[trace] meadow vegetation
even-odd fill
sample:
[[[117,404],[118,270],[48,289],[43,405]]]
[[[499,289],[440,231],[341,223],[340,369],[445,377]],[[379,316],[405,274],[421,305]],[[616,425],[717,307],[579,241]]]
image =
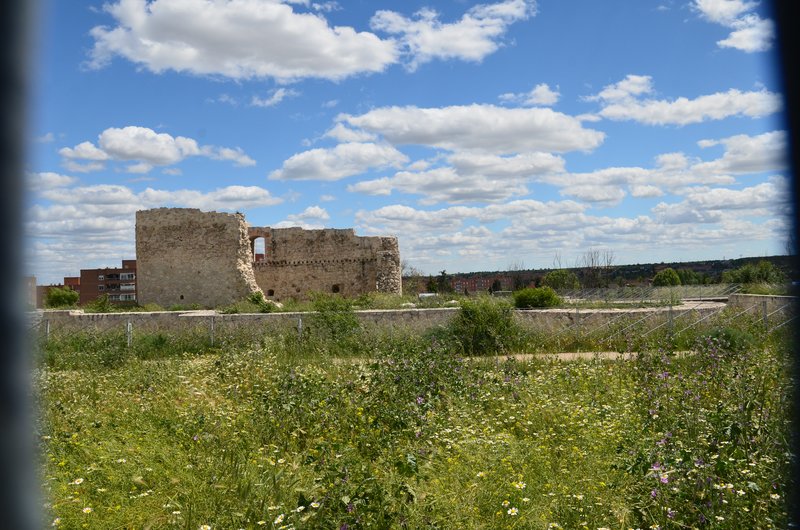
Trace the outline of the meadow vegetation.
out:
[[[759,320],[725,314],[680,333],[680,318],[635,341],[645,323],[625,320],[608,327],[600,337],[525,330],[513,319],[510,305],[483,298],[466,302],[450,325],[425,334],[383,332],[360,325],[353,313],[354,301],[318,296],[302,329],[217,336],[213,347],[204,333],[141,335],[128,348],[123,335],[79,333],[42,342],[36,378],[41,408],[39,431],[48,522],[64,528],[317,528],[351,530],[362,528],[529,528],[533,529],[630,528],[783,528],[787,525],[786,496],[789,487],[789,344],[783,328],[767,333]],[[641,353],[632,361],[591,360],[563,362],[544,355],[526,360],[482,356],[528,351],[555,351],[564,345],[600,349],[609,339],[619,350]]]

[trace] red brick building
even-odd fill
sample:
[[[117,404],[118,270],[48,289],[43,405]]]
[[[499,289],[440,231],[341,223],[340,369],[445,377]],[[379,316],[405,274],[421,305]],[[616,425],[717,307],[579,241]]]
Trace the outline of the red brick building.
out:
[[[103,295],[107,295],[110,303],[136,303],[136,260],[123,260],[120,268],[82,269],[79,281],[80,304],[83,305],[97,299]]]

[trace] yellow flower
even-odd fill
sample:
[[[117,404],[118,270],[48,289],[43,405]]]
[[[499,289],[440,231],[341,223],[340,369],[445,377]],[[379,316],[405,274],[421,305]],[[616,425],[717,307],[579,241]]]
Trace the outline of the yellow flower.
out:
[[[94,510],[90,507],[84,507],[82,510],[83,513],[87,514],[92,512]]]

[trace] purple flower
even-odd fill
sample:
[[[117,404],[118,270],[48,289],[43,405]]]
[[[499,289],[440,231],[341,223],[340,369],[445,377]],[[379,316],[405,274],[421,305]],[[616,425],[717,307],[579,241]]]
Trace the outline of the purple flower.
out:
[[[657,490],[655,489],[654,488],[651,492],[651,496],[652,498],[656,498],[658,494]]]
[[[347,504],[346,510],[348,513],[352,513],[355,509],[355,507],[353,503],[352,502]]]
[[[662,475],[660,478],[660,482],[664,484],[668,483],[669,481],[668,476],[666,475]]]
[[[342,523],[342,524],[339,528],[339,530],[347,530],[349,529],[349,525],[346,523]]]
[[[422,405],[424,402],[425,401],[423,397],[422,396],[418,396],[416,399],[416,403],[419,405]]]
[[[675,511],[671,509],[668,509],[667,512],[667,517],[671,519],[674,519],[675,515]]]

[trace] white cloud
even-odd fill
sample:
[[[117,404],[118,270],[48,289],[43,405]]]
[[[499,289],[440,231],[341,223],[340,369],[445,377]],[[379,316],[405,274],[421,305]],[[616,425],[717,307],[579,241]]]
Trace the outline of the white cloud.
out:
[[[626,195],[625,191],[619,187],[604,185],[573,185],[562,187],[560,191],[562,195],[570,196],[586,202],[594,203],[598,203],[610,206],[617,205],[623,200]]]
[[[101,68],[108,64],[114,56],[121,56],[156,73],[172,70],[200,75],[219,75],[234,79],[272,78],[282,81],[311,77],[338,80],[360,73],[379,72],[398,60],[399,53],[395,40],[383,40],[370,32],[358,32],[351,27],[339,26],[332,27],[318,14],[294,12],[292,6],[276,1],[237,0],[121,0],[104,6],[104,10],[115,19],[116,27],[96,26],[89,32],[95,41],[91,54],[90,67]]]
[[[340,142],[371,142],[377,140],[377,135],[363,131],[351,129],[340,123],[336,123],[336,125],[327,131],[323,136],[327,138],[332,138],[337,140]]]
[[[275,106],[288,97],[296,97],[300,95],[300,92],[293,89],[279,88],[270,92],[270,95],[266,98],[260,98],[254,95],[251,101],[251,105],[261,107],[271,107]]]
[[[719,144],[725,146],[725,152],[721,158],[709,162],[699,163],[693,166],[694,171],[713,174],[735,174],[758,173],[768,171],[780,171],[788,168],[788,139],[785,131],[773,131],[754,136],[738,135],[718,140],[703,140],[697,143],[705,149]]]
[[[256,164],[255,160],[246,155],[240,147],[232,148],[208,146],[204,146],[201,151],[204,154],[210,158],[217,160],[232,161],[237,167],[255,166]]]
[[[648,76],[638,76],[628,75],[624,81],[605,87],[600,93],[585,99],[600,101],[602,106],[599,115],[610,120],[631,120],[650,125],[677,125],[681,126],[711,120],[719,120],[735,116],[758,118],[779,112],[782,108],[782,99],[780,95],[764,89],[757,91],[742,92],[736,89],[700,96],[694,99],[683,97],[672,100],[642,99],[637,97],[652,92],[652,79]]]
[[[38,143],[51,143],[56,140],[55,139],[55,135],[51,132],[49,132],[37,137],[33,140]]]
[[[755,1],[735,0],[695,0],[692,7],[701,13],[703,17],[712,22],[724,25],[729,25],[736,21],[740,15],[749,11],[756,7],[760,3]]]
[[[213,146],[198,146],[196,140],[181,136],[174,137],[166,133],[158,133],[149,128],[136,126],[127,126],[122,128],[109,128],[100,133],[98,140],[99,147],[87,141],[81,143],[72,148],[65,147],[58,151],[64,158],[63,165],[72,171],[81,172],[95,171],[104,168],[102,162],[111,160],[137,162],[126,167],[125,171],[133,173],[145,173],[151,170],[153,166],[173,165],[190,156],[204,156],[218,160],[232,161],[237,166],[255,166],[255,161],[244,153],[240,147],[233,148]],[[89,164],[80,164],[77,160],[91,160]]]
[[[322,202],[330,202],[336,200],[336,197],[332,195],[326,194],[322,195],[321,195],[319,200]]]
[[[85,141],[72,148],[65,147],[59,150],[59,154],[68,159],[90,160],[97,161],[104,161],[110,159],[109,154],[98,148],[90,142]]]
[[[25,181],[28,188],[33,191],[45,190],[55,188],[62,188],[77,183],[77,178],[52,172],[27,172],[25,176]]]
[[[760,217],[777,214],[788,214],[789,202],[787,191],[788,183],[782,178],[774,178],[767,182],[739,190],[720,188],[699,187],[688,190],[684,201],[677,203],[659,203],[652,211],[660,222],[675,224],[698,223],[718,223],[729,217],[739,219],[745,216],[755,216]]]
[[[740,0],[695,0],[692,6],[702,17],[711,22],[722,25],[733,30],[728,37],[717,42],[718,46],[724,48],[735,48],[749,53],[770,50],[775,36],[775,30],[773,21],[769,19],[762,19],[756,13],[749,13],[758,6],[759,2]]]
[[[493,178],[505,178],[509,177],[524,178],[549,173],[560,173],[564,171],[564,159],[559,156],[548,153],[538,152],[529,152],[506,157],[496,155],[465,152],[458,152],[447,157],[447,161],[455,167],[461,175],[474,175],[479,174]]]
[[[528,191],[524,184],[518,180],[497,180],[478,175],[468,177],[458,174],[454,168],[443,167],[417,173],[404,171],[396,174],[392,177],[363,182],[348,186],[347,191],[365,193],[373,195],[389,195],[394,188],[404,193],[422,195],[421,204],[433,204],[444,202],[455,204],[478,202],[499,202],[513,197],[526,195]]]
[[[174,176],[182,175],[182,170],[179,168],[166,168],[161,171],[164,174]]]
[[[338,119],[351,125],[381,135],[394,145],[409,144],[426,145],[456,151],[471,151],[497,154],[514,154],[524,152],[563,152],[577,150],[589,151],[600,145],[605,137],[603,132],[584,128],[576,118],[545,108],[505,108],[492,105],[477,105],[436,108],[400,107],[386,107],[374,109],[360,116],[340,115]]]
[[[324,208],[317,206],[309,206],[302,212],[298,214],[291,214],[284,220],[274,224],[273,227],[280,228],[299,227],[305,229],[320,229],[325,228],[325,222],[331,218],[328,213]]]
[[[518,21],[527,19],[536,13],[535,1],[530,0],[506,0],[498,3],[477,5],[469,9],[457,23],[442,23],[439,19],[439,14],[430,8],[423,8],[410,18],[393,11],[383,10],[377,12],[371,20],[371,28],[392,34],[398,35],[404,49],[411,57],[408,67],[412,70],[424,63],[437,59],[459,59],[478,62],[498,49],[501,44],[499,40],[506,32],[509,26]]]
[[[371,143],[353,143],[338,144],[335,148],[318,148],[299,153],[284,161],[282,168],[269,174],[269,178],[275,180],[313,180],[334,181],[365,172],[371,169],[391,167],[398,167],[407,162],[408,158],[403,154],[390,145]]]
[[[735,48],[749,53],[766,51],[771,49],[775,34],[775,29],[773,21],[769,19],[762,19],[756,15],[749,15],[737,21],[732,26],[734,30],[728,37],[717,42],[718,46],[725,48]]]
[[[507,93],[499,96],[500,100],[507,103],[518,103],[527,106],[531,106],[542,105],[547,106],[554,105],[558,100],[560,96],[559,91],[554,91],[546,84],[542,83],[537,85],[530,91],[526,93]]]
[[[155,165],[169,165],[180,161],[186,157],[199,154],[199,148],[195,140],[181,136],[173,137],[166,133],[157,133],[149,128],[134,126],[129,126],[122,128],[110,128],[103,131],[99,136],[99,146],[109,157],[118,160],[136,160],[145,162]]]

